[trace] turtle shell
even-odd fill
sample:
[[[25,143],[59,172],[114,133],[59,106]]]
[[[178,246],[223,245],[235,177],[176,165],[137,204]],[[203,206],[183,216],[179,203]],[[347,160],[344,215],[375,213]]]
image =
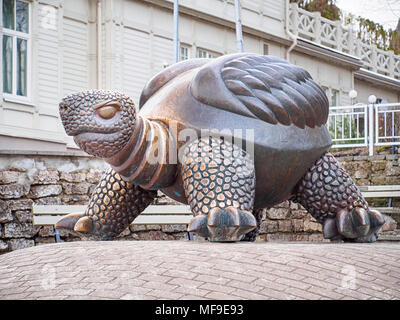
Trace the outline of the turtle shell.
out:
[[[189,60],[173,65],[157,75],[146,85],[141,96],[139,115],[150,120],[162,121],[170,126],[180,149],[186,141],[180,134],[185,129],[194,129],[199,137],[203,129],[224,132],[224,136],[232,136],[235,142],[241,141],[243,147],[254,159],[256,174],[256,191],[255,208],[272,206],[289,198],[295,185],[318,158],[330,148],[332,142],[326,125],[329,109],[328,99],[323,91],[312,79],[307,71],[276,57],[251,54],[232,54],[213,59],[197,59]],[[176,200],[183,201],[175,194],[184,194],[180,177],[177,177],[176,184],[162,191]]]

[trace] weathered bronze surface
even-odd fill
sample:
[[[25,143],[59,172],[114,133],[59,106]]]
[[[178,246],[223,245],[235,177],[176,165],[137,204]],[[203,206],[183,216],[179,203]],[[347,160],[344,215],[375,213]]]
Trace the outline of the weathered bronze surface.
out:
[[[254,240],[260,223],[260,208],[269,207],[289,199],[299,202],[323,225],[324,235],[327,239],[368,242],[375,241],[383,220],[379,212],[371,210],[352,180],[327,151],[332,143],[326,125],[329,107],[326,95],[305,70],[278,58],[245,53],[228,55],[213,59],[192,59],[175,64],[156,75],[144,88],[140,100],[140,111],[136,113],[133,101],[124,94],[107,91],[86,91],[65,97],[60,104],[60,115],[66,131],[84,151],[104,159],[112,167],[102,179],[83,216],[67,216],[57,224],[56,228],[67,228],[100,236],[104,239],[112,238],[122,231],[156,196],[155,190],[159,190],[177,201],[189,204],[194,215],[188,229],[214,241]]]

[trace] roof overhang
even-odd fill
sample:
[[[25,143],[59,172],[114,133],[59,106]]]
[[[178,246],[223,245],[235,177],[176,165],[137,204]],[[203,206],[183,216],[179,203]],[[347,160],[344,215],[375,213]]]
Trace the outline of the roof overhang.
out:
[[[347,54],[325,46],[321,45],[309,40],[298,37],[297,40],[297,44],[294,49],[294,51],[303,53],[320,59],[331,63],[355,70],[359,70],[364,65],[361,59],[355,56]]]
[[[355,72],[354,73],[354,78],[360,80],[365,81],[374,85],[376,85],[393,90],[400,91],[400,80],[390,77],[362,68],[361,69]]]

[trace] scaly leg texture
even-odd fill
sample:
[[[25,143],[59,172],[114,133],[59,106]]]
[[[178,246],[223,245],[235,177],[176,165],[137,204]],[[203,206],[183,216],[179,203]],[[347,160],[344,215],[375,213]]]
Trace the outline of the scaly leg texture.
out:
[[[85,213],[73,213],[64,217],[56,224],[55,228],[64,228],[73,230],[77,232],[86,233],[103,240],[108,240],[113,238],[119,234],[149,205],[157,195],[156,191],[145,190],[122,180],[118,173],[110,168],[103,176],[92,195]]]
[[[256,221],[252,213],[255,193],[255,175],[253,162],[247,153],[236,146],[222,139],[214,137],[204,137],[189,144],[184,151],[182,159],[182,175],[184,182],[185,193],[194,216],[189,226],[188,230],[196,233],[213,241],[223,242],[228,241],[238,241],[247,233],[256,227]]]
[[[264,210],[267,208],[264,208],[260,209],[254,209],[253,212],[254,217],[255,215],[257,225],[256,228],[251,231],[244,236],[241,240],[241,241],[245,241],[254,242],[259,233],[260,228],[263,216]]]
[[[303,205],[306,210],[323,225],[323,234],[326,239],[337,240],[341,240],[353,242],[373,242],[377,240],[379,230],[384,222],[382,215],[377,211],[369,208],[367,203],[359,190],[351,178],[332,155],[326,152],[309,170],[297,186],[293,200]]]

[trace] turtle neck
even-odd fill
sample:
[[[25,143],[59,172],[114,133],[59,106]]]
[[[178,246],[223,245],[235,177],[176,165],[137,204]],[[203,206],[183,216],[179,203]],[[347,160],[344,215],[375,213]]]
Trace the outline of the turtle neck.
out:
[[[169,155],[173,152],[176,152],[176,146],[173,138],[165,124],[159,121],[148,120],[138,115],[134,126],[134,130],[128,142],[124,148],[112,157],[105,159],[117,173],[121,175],[122,179],[136,185],[138,185],[145,189],[159,189],[168,186],[173,183],[175,176],[176,164],[169,164],[170,159]]]

